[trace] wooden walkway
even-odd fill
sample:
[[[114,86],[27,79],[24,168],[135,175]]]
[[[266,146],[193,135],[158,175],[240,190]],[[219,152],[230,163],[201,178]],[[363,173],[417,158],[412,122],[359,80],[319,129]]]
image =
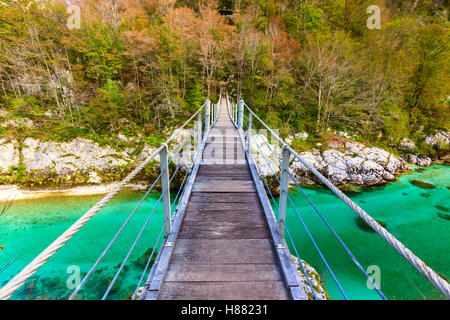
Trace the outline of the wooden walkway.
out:
[[[203,154],[203,159],[197,174],[171,258],[157,298],[164,299],[289,299],[290,295],[283,280],[266,219],[245,157],[244,151],[237,132],[228,116],[226,104],[223,99],[218,120],[210,132]]]

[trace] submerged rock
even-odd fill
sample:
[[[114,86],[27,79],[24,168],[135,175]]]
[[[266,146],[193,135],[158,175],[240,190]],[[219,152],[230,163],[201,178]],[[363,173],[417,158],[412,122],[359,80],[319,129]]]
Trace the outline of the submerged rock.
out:
[[[360,217],[357,217],[355,220],[356,223],[359,228],[365,231],[371,232],[375,232],[375,230]],[[379,220],[374,220],[384,228],[386,228],[387,227],[387,223],[384,222]]]
[[[433,184],[418,180],[413,180],[409,181],[414,185],[421,188],[426,189],[433,189],[437,187],[433,185]]]
[[[449,212],[450,210],[446,207],[439,205],[434,206],[439,210],[446,212]]]
[[[431,196],[431,194],[427,193],[421,193],[420,196],[425,197],[426,197],[426,198]]]
[[[153,250],[153,248],[149,248],[147,251],[134,261],[134,264],[138,266],[139,268],[144,269],[148,261]],[[155,249],[155,251],[152,258],[152,262],[154,262],[156,258],[158,252]]]
[[[446,220],[450,220],[450,214],[440,213],[442,212],[437,212],[437,216],[441,218]]]

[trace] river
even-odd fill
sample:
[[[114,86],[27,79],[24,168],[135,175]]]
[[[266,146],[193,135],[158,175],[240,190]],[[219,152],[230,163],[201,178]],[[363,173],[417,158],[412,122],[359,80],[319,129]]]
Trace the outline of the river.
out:
[[[448,166],[434,165],[420,172],[402,175],[397,181],[386,186],[350,195],[352,199],[376,219],[385,222],[388,230],[431,267],[442,275],[450,277],[450,221],[442,217],[449,214],[450,170]],[[77,197],[52,197],[30,200],[16,200],[10,209],[0,217],[0,252],[0,285],[1,287],[102,197],[97,195]],[[444,299],[443,295],[381,238],[376,233],[365,230],[356,223],[356,214],[329,192],[322,189],[313,188],[305,190],[323,215],[364,267],[375,266],[380,270],[381,289],[389,299]],[[142,197],[143,192],[126,190],[121,192],[60,250],[20,289],[13,295],[12,299],[65,299],[71,291],[68,287],[76,275],[73,271],[80,267],[82,276],[86,273]],[[365,279],[322,221],[308,204],[300,192],[292,191],[290,194],[307,226],[349,299],[378,299],[377,293],[367,287]],[[78,299],[100,299],[159,197],[155,192],[144,202],[80,293]],[[163,218],[160,204],[108,297],[112,299],[123,299],[133,292],[145,266],[148,249],[152,247],[161,229]],[[303,229],[295,213],[288,203],[287,224],[301,256],[321,273],[326,289],[334,300],[343,298]],[[410,183],[415,179],[431,183],[437,188],[425,190]]]

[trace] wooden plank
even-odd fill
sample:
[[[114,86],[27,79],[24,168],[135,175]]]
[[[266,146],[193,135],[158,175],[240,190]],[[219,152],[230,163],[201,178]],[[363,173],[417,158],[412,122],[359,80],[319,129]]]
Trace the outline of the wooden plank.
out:
[[[169,299],[178,300],[176,299],[202,300],[206,299],[211,300],[279,300],[290,299],[282,281],[272,281],[270,282],[165,282],[162,292],[160,294],[159,299]]]
[[[184,221],[180,231],[179,238],[192,239],[267,239],[269,235],[267,226],[264,221],[257,222],[239,221]]]
[[[251,182],[253,181],[247,177],[249,176],[241,176],[237,175],[229,176],[220,176],[216,177],[209,175],[202,175],[197,177],[196,182],[204,183],[206,182],[213,181],[216,183],[220,184],[225,182],[229,182],[240,183],[243,181],[247,181]]]
[[[229,143],[240,143],[240,139],[238,135],[232,135],[224,133],[223,134],[209,135],[207,139],[207,143],[217,143],[222,144],[226,142]]]
[[[246,163],[245,160],[245,158],[229,158],[227,159],[220,160],[214,159],[203,159],[201,163],[203,165],[208,165],[227,164],[234,164],[238,165]]]
[[[190,265],[186,265],[172,264],[169,268],[166,276],[165,281],[180,281],[184,282],[189,281],[205,282],[216,281],[225,281],[229,282],[238,281],[278,281],[282,280],[282,276],[277,264],[238,264],[216,265],[206,265],[202,264]]]
[[[199,170],[199,174],[200,174],[204,171],[211,171],[215,173],[219,173],[224,171],[233,172],[239,172],[244,171],[250,173],[250,170],[247,164],[242,164],[244,165],[225,165],[205,166],[200,166]]]
[[[237,183],[233,181],[222,181],[220,184],[215,182],[214,180],[209,180],[211,181],[206,181],[202,182],[196,181],[193,188],[192,192],[251,192],[256,190],[252,181],[241,181]]]
[[[217,210],[213,208],[209,210],[186,210],[185,215],[184,222],[201,222],[203,221],[212,223],[215,222],[231,222],[238,221],[252,223],[266,223],[263,217],[259,208],[251,211],[247,210],[238,210],[234,211],[230,210]]]
[[[216,210],[221,211],[223,210],[237,212],[250,212],[258,210],[261,210],[261,206],[258,204],[247,204],[243,205],[243,204],[238,202],[232,203],[222,202],[210,203],[194,202],[190,202],[188,206],[187,210],[192,211],[196,211],[198,210],[207,212],[208,211],[212,211]]]
[[[258,196],[256,192],[236,193],[235,192],[227,193],[204,192],[200,193],[196,192],[192,192],[191,197],[190,195],[189,201],[188,208],[191,203],[200,202],[206,204],[212,203],[214,206],[214,203],[218,203],[222,202],[227,203],[232,203],[236,202],[241,203],[245,203],[245,205],[240,205],[235,209],[245,209],[247,204],[254,204],[260,208],[260,205]]]
[[[270,240],[266,239],[178,239],[172,258],[172,263],[193,264],[268,264],[272,264],[276,263],[275,255],[272,249],[272,244]]]

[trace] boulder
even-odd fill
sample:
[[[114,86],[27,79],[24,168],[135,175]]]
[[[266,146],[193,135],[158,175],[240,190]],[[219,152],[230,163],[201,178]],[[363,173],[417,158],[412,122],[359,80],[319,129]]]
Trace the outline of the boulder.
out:
[[[316,149],[303,152],[299,155],[307,162],[335,184],[340,185],[344,184],[371,185],[381,184],[395,179],[395,174],[408,168],[404,162],[386,151],[375,147],[367,148],[362,144],[354,142],[345,142],[346,152],[334,149],[329,149],[322,152]],[[316,180],[307,168],[296,159],[291,163],[291,168],[297,177],[304,183],[309,183],[306,181]]]
[[[415,143],[412,141],[406,138],[403,138],[400,143],[399,145],[399,149],[407,151],[414,151],[415,147]]]
[[[450,132],[440,132],[434,135],[430,135],[425,138],[425,143],[439,150],[442,150],[447,149],[450,143]]]
[[[320,275],[312,266],[302,259],[300,265],[299,260],[296,256],[290,255],[290,259],[296,270],[295,276],[300,286],[305,292],[309,300],[315,300],[313,293],[309,284],[310,283],[318,300],[329,300],[331,299],[328,293],[325,288]]]
[[[58,175],[63,176],[76,171],[86,172],[94,169],[109,172],[114,171],[116,168],[126,164],[131,160],[125,153],[120,153],[109,147],[101,147],[96,143],[86,139],[77,138],[69,142],[64,142],[60,143],[51,141],[41,142],[33,138],[27,138],[24,142],[24,146],[22,149],[23,163],[28,173],[47,173],[54,170]]]
[[[6,171],[12,166],[17,166],[19,163],[19,152],[17,148],[16,147],[17,141],[13,140],[12,141],[8,141],[5,139],[0,139],[0,172],[2,171]]]
[[[432,163],[432,159],[428,157],[419,155],[417,154],[409,154],[408,157],[408,161],[413,164],[421,166],[430,166]]]

